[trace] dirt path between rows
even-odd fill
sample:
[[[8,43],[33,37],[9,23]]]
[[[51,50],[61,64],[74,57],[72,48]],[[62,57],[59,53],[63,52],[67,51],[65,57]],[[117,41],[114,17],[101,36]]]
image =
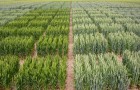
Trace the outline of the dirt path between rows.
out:
[[[36,43],[38,42],[35,42],[33,51],[32,56],[32,58],[36,58],[37,56],[37,47]]]
[[[19,62],[20,66],[21,67],[22,67],[24,63],[24,60],[22,59],[21,58]]]
[[[72,8],[70,11],[70,28],[69,26],[70,30],[69,35],[69,40],[68,53],[67,67],[67,71],[66,84],[65,90],[74,90],[74,63],[73,50],[73,37],[72,24]]]
[[[37,56],[37,48],[36,43],[35,41],[34,47],[32,53],[31,57],[32,55],[32,58],[36,58]],[[20,68],[22,68],[25,61],[24,59],[26,58],[22,56],[19,56],[19,60]]]
[[[118,61],[122,63],[122,56],[120,55],[119,54],[117,58],[118,60]]]

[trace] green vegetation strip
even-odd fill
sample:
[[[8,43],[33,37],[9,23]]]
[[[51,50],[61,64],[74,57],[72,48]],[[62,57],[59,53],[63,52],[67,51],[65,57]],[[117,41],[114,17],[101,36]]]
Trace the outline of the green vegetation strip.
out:
[[[25,64],[24,62],[23,69],[22,67],[16,76],[15,81],[16,79],[16,85],[18,90],[33,89],[33,90],[42,89],[46,89],[44,90],[51,89],[55,89],[57,88],[64,89],[66,74],[66,63],[67,57],[61,57],[57,55],[52,55],[54,56],[49,56],[33,59],[30,57],[29,57],[25,59]]]
[[[139,89],[140,81],[139,76],[140,78],[140,71],[139,64],[140,52],[139,54],[140,49],[139,24],[138,20],[139,16],[137,16],[138,12],[136,12],[139,7],[139,6],[135,4],[137,8],[133,8],[133,10],[128,10],[133,7],[135,7],[130,5],[117,3],[118,4],[112,3],[106,3],[80,2],[76,2],[72,4],[74,8],[73,11],[73,20],[74,40],[74,44],[75,68],[74,66],[75,74],[75,86],[76,90],[126,90],[134,86],[132,89]]]
[[[9,85],[12,85],[14,81],[14,75],[18,72],[19,68],[19,62],[18,57],[9,55],[5,56],[0,56],[0,88],[6,89],[6,88],[11,86]]]
[[[89,54],[85,55],[81,54],[82,55],[78,54],[75,57],[75,84],[76,90],[90,90],[88,89],[97,90],[108,90],[106,89],[112,90],[110,89],[117,90],[127,90],[127,89],[129,85],[129,80],[127,75],[127,71],[126,67],[123,66],[123,64],[117,61],[117,56],[116,56],[113,54],[98,54],[100,55]]]
[[[19,62],[18,59],[20,58],[12,58],[15,56],[8,56],[8,60],[7,58],[6,60],[7,56],[3,56],[0,60],[0,88],[8,89],[12,87],[16,88],[18,90],[29,89],[33,90],[40,89],[64,89],[65,85],[66,73],[66,66],[68,43],[69,21],[69,9],[64,9],[68,7],[69,3],[65,3],[61,2],[59,3],[54,3],[55,7],[54,8],[46,9],[44,9],[49,7],[45,6],[45,8],[33,10],[29,12],[28,12],[22,16],[17,18],[13,21],[8,22],[8,23],[0,28],[0,35],[1,33],[0,40],[0,55],[7,55],[7,54],[19,56],[21,57],[25,56],[27,56],[23,58],[26,60],[22,60],[23,63],[21,65],[21,59]],[[48,42],[47,46],[43,46],[49,48],[50,47],[48,51],[47,49],[47,54],[44,54],[44,57],[40,57],[34,58],[30,57],[34,47],[34,43],[38,41],[37,47],[38,45],[38,47],[43,44],[41,43]],[[53,55],[48,55],[47,56],[48,52]],[[47,32],[45,36],[42,35],[46,32]],[[46,50],[41,49],[43,50],[42,52]]]
[[[46,35],[45,37],[43,36],[40,38],[37,44],[37,50],[39,55],[44,56],[48,54],[52,54],[53,55],[57,54],[61,56],[66,55],[67,55],[68,49],[68,41],[69,25],[69,9],[61,9],[61,11],[60,9],[54,18],[50,23],[46,31]]]

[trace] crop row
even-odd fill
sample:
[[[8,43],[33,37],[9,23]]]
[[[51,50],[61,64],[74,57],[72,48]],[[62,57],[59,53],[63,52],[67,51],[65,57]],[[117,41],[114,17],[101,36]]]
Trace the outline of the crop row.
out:
[[[97,55],[97,56],[93,54],[94,55],[91,54],[87,55],[76,55],[75,58],[76,62],[75,63],[75,77],[76,89],[79,90],[89,89],[100,90],[112,89],[115,90],[126,90],[129,84],[129,80],[128,78],[126,69],[121,63],[117,62],[117,57],[113,54]]]
[[[98,23],[117,23],[117,24],[125,24],[125,23],[135,23],[135,20],[134,20],[128,17],[120,17],[119,15],[118,17],[115,16],[115,17],[113,18],[110,16],[109,17],[106,17],[106,16],[102,16],[103,14],[98,14],[98,16],[94,16],[93,18],[92,14],[90,14],[88,13],[92,19],[93,19],[94,23],[97,23],[98,24]],[[82,19],[83,21],[86,20],[87,21],[87,19],[84,19],[84,18],[81,19],[80,17],[83,17],[83,16],[86,17],[87,15],[85,15],[86,13],[85,14],[84,13],[83,14],[81,14],[79,12],[76,15],[74,15],[74,20],[73,20],[73,23],[79,23],[82,22]],[[93,15],[96,15],[96,14],[93,14]],[[80,19],[79,21],[78,19]],[[87,23],[89,23],[88,21]],[[83,19],[84,19],[84,20]]]
[[[11,83],[12,79],[13,81],[13,76],[16,75],[14,74],[18,72],[19,66],[18,57],[14,56],[10,56],[6,55],[8,56],[0,56],[0,89],[2,87],[6,88],[4,87],[9,87]]]
[[[57,26],[49,25],[46,32],[46,35],[53,35],[57,36],[62,35],[68,35],[69,31],[69,28],[67,24],[67,26],[61,25],[62,26]]]
[[[128,49],[128,50],[132,51],[136,51],[140,50],[140,41],[139,43],[140,39],[137,35],[133,34],[135,33],[124,32],[120,32],[116,33],[110,33],[106,39],[103,35],[104,34],[99,33],[91,34],[83,34],[75,35],[74,38],[74,51],[76,54],[80,53],[82,54],[91,52],[89,53],[96,53],[96,54],[100,53],[113,52],[117,54],[122,54],[124,50]]]
[[[0,46],[0,52],[1,50],[0,54],[3,55],[9,54],[20,55],[29,55],[31,52],[33,48],[34,44],[35,41],[34,41],[33,37],[29,37],[25,36],[24,38],[24,36],[22,37],[16,36],[18,37],[12,36],[14,37],[10,36],[8,37],[7,37],[1,40],[0,43],[1,43]]]
[[[16,20],[10,22],[5,26],[8,27],[12,27],[10,28],[14,27],[21,28],[21,27],[25,27],[30,26],[28,27],[32,26],[37,27],[39,26],[46,27],[49,22],[53,17],[54,16],[56,11],[55,10],[53,14],[52,12],[54,11],[51,11],[47,10],[49,11],[44,13],[50,13],[50,15],[45,16],[47,15],[41,15],[39,14],[43,13],[44,10],[43,10],[39,12],[38,13],[35,9],[36,12],[31,12],[33,11],[29,12],[23,16],[16,19]]]
[[[24,27],[17,29],[19,28],[8,28],[2,27],[4,28],[0,28],[0,33],[1,37],[6,38],[4,37],[13,36],[32,36],[37,39],[38,37],[39,39],[39,36],[43,34],[44,31],[42,27]]]
[[[41,7],[43,4],[48,4],[46,3],[37,3],[39,4],[34,3],[26,4],[28,3],[25,4],[21,6],[14,5],[16,6],[12,7],[8,6],[10,7],[0,7],[1,10],[0,11],[1,15],[0,13],[0,26],[3,26],[10,21],[15,19],[15,18],[19,17],[23,15],[27,12],[29,12],[29,11],[34,9],[37,8]]]
[[[16,85],[14,86],[18,89],[17,90],[29,89],[27,88],[34,89],[51,89],[58,88],[58,87],[62,89],[63,87],[64,89],[66,74],[66,62],[67,58],[66,57],[54,56],[48,56],[40,58],[32,59],[31,57],[27,57],[23,66],[21,67],[23,68],[19,68],[19,62],[18,57],[14,56],[0,56],[0,85],[1,85],[0,87],[6,88],[11,86],[12,85]]]
[[[83,7],[86,11],[87,11],[92,18],[101,17],[99,18],[106,17],[111,17],[112,19],[117,18],[125,18],[123,17],[127,18],[132,19],[128,21],[132,21],[132,20],[136,22],[134,23],[139,23],[139,17],[140,19],[139,12],[139,5],[133,4],[132,6],[128,5],[121,5],[121,7],[119,2],[118,7],[116,3],[113,4],[113,3],[108,4],[110,3],[86,3],[88,2],[84,3],[80,2],[81,3],[74,3],[74,7],[75,6],[78,8],[74,8],[74,12],[80,11]],[[134,8],[131,7],[136,7]]]
[[[139,30],[140,24],[133,23],[129,23],[132,21],[127,21],[125,22],[124,21],[122,18],[118,18],[121,20],[125,23],[123,23],[119,23],[120,22],[122,21],[117,21],[118,23],[109,23],[110,21],[107,20],[106,22],[106,19],[103,19],[96,18],[96,20],[94,20],[89,17],[90,16],[86,16],[83,18],[84,17],[78,18],[73,18],[73,26],[74,34],[80,34],[85,33],[89,34],[90,33],[94,33],[98,32],[102,33],[106,36],[110,33],[118,32],[118,31],[133,32],[139,36],[140,34],[139,35],[140,31]],[[82,15],[81,13],[80,15]],[[98,19],[98,22],[97,20]]]
[[[139,80],[140,74],[140,59],[139,61],[140,57],[140,51],[138,52],[131,52],[127,50],[126,50],[123,55],[123,63],[127,68],[129,74],[128,74],[131,79],[131,85],[140,85],[140,78]]]
[[[95,24],[91,23],[87,24],[77,24],[73,25],[73,28],[74,32],[73,30],[74,34],[82,34],[87,33],[87,34],[99,32],[98,28]]]
[[[84,18],[85,20],[90,19],[88,17],[90,17],[96,26],[99,27],[98,29],[99,29],[99,32],[101,32],[102,33],[100,29],[102,29],[102,27],[100,27],[100,25],[104,25],[106,28],[105,28],[106,30],[105,31],[107,31],[107,29],[109,29],[112,28],[111,30],[115,31],[116,30],[115,27],[117,27],[117,26],[120,27],[120,26],[118,26],[118,24],[123,25],[121,27],[123,26],[124,31],[131,31],[137,34],[137,35],[139,35],[139,30],[138,27],[139,27],[139,24],[138,24],[137,20],[140,20],[137,18],[137,20],[134,19],[134,18],[128,17],[129,16],[123,15],[124,14],[118,13],[120,11],[118,10],[118,12],[115,11],[113,11],[114,10],[114,7],[112,8],[112,10],[110,8],[104,8],[104,7],[102,7],[100,5],[99,6],[97,5],[97,7],[94,7],[94,6],[96,6],[97,3],[92,3],[92,5],[90,3],[85,3],[83,4],[83,3],[80,3],[82,7],[79,8],[73,9],[73,21],[74,23],[73,23],[74,25],[78,23],[79,24],[81,25],[81,18]],[[126,12],[130,12],[130,11],[133,11],[131,9],[128,9],[128,11],[126,10]],[[122,30],[122,28],[118,28],[117,31],[121,31]],[[91,21],[87,21],[86,24],[91,22]],[[119,9],[118,7],[115,7],[115,9]],[[103,6],[106,6],[106,4],[103,4]],[[109,25],[107,25],[107,23],[111,23]],[[83,21],[82,25],[84,23],[85,24],[85,22]],[[122,10],[127,8],[122,8]],[[77,6],[80,6],[76,3]],[[114,23],[114,25],[111,24]],[[76,21],[77,23],[74,22]],[[93,9],[92,7],[94,7]],[[82,8],[84,8],[84,10]],[[135,9],[134,7],[133,9]],[[79,21],[78,19],[80,19]],[[116,26],[114,27],[114,25]],[[109,28],[107,28],[108,26]],[[100,7],[100,8],[97,8]],[[86,6],[84,7],[84,6]],[[91,6],[93,6],[91,7]],[[84,11],[84,10],[86,10]],[[86,11],[86,13],[85,12]],[[87,15],[89,15],[87,16]],[[80,17],[82,17],[80,18]],[[104,27],[103,28],[104,29]],[[113,28],[114,27],[114,29]],[[109,30],[109,31],[111,31]],[[90,7],[89,6],[90,6]],[[120,9],[121,10],[121,9]],[[135,17],[135,16],[134,16]],[[86,18],[87,18],[87,19]],[[104,24],[105,24],[105,25]],[[76,25],[77,26],[77,25]],[[107,26],[106,26],[107,25]],[[113,27],[112,27],[113,26]],[[115,30],[114,29],[115,29]],[[120,30],[121,29],[121,30]],[[94,31],[93,32],[94,32]]]
[[[78,54],[75,57],[75,79],[76,89],[79,90],[89,89],[100,90],[112,89],[115,90],[127,90],[131,82],[131,85],[138,85],[140,84],[139,80],[140,74],[139,72],[140,68],[139,62],[140,54],[138,53],[131,52],[126,50],[123,56],[123,64],[119,61],[117,56],[114,54],[97,54],[99,55],[91,54],[86,54],[88,55],[80,54],[82,55]]]
[[[27,58],[23,66],[17,74],[16,77],[16,83],[17,89],[21,90],[22,89],[28,89],[28,88],[36,90],[37,89],[54,89],[59,87],[60,88],[64,88],[66,75],[66,62],[67,58],[66,57],[62,57],[62,58],[58,56],[45,56],[47,57],[37,58],[35,59]]]
[[[41,55],[45,56],[47,54],[53,54],[66,55],[67,54],[68,46],[68,36],[63,35],[57,36],[51,35],[47,35],[45,38],[41,37],[38,42],[37,45],[37,50],[39,55]]]

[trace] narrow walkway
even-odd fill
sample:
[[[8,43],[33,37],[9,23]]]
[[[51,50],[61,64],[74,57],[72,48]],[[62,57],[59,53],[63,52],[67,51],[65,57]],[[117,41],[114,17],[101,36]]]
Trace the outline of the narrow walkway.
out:
[[[73,38],[72,25],[72,9],[71,7],[70,14],[70,26],[69,39],[68,53],[67,67],[67,73],[66,82],[66,86],[65,90],[74,90],[74,63],[73,50]]]
[[[36,58],[37,56],[37,47],[36,43],[38,42],[35,42],[33,51],[32,56],[32,58]]]

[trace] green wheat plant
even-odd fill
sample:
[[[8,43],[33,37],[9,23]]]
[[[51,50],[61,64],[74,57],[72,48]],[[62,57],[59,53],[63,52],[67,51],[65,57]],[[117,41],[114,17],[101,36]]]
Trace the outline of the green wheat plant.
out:
[[[140,57],[140,51],[138,52],[131,52],[128,50],[126,50],[123,54],[123,63],[127,68],[129,75],[128,73],[129,77],[130,79],[131,77],[131,85],[140,85],[140,59],[139,61]]]
[[[75,86],[76,90],[108,90],[106,89],[113,90],[127,90],[130,82],[129,78],[128,80],[127,72],[126,68],[123,65],[123,64],[117,61],[117,56],[114,55],[116,54],[97,54],[99,55],[91,54],[86,54],[88,55],[82,54],[76,54],[75,59],[74,72],[75,70]]]

